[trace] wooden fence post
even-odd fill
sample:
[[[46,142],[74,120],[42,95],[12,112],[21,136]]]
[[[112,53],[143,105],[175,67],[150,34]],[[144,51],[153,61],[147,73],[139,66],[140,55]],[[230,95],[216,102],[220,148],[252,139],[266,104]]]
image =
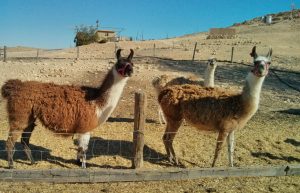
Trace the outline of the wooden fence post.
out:
[[[79,59],[79,46],[77,46],[77,59]]]
[[[156,55],[155,51],[156,53],[156,45],[154,43],[153,52],[153,57],[157,56]]]
[[[232,64],[233,60],[234,48],[235,47],[232,47],[231,56],[231,60],[230,60]]]
[[[197,46],[197,42],[196,41],[194,48],[192,60],[192,64],[193,64],[196,50]]]
[[[143,167],[143,157],[144,139],[144,135],[145,115],[146,97],[143,92],[136,92],[135,95],[135,100],[134,119],[134,123],[133,142],[133,153],[132,168],[136,169],[139,168]]]
[[[7,60],[7,48],[8,47],[4,46],[4,51],[3,55],[4,57],[3,61],[6,62]]]

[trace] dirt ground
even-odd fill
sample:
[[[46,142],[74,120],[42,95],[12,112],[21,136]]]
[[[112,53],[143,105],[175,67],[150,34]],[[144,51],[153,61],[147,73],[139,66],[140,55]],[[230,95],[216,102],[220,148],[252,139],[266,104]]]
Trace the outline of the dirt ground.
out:
[[[235,166],[268,166],[286,164],[300,164],[300,54],[300,41],[299,37],[300,19],[287,21],[269,26],[254,24],[247,26],[237,26],[238,37],[234,39],[206,39],[206,32],[172,39],[136,42],[125,42],[101,44],[94,44],[80,47],[80,59],[75,59],[77,52],[76,48],[72,48],[57,50],[39,50],[39,59],[36,59],[36,49],[11,49],[8,54],[8,62],[0,62],[0,86],[7,80],[13,78],[24,80],[35,80],[60,84],[69,84],[99,86],[105,74],[115,62],[114,55],[115,46],[125,49],[124,56],[128,53],[128,48],[133,48],[136,54],[134,58],[134,75],[130,78],[117,107],[107,122],[93,131],[88,153],[88,168],[130,168],[132,155],[132,138],[134,106],[134,92],[141,90],[146,93],[147,97],[146,123],[145,130],[144,168],[156,169],[172,167],[165,158],[165,151],[161,139],[166,125],[159,125],[158,118],[156,96],[151,84],[153,78],[162,74],[168,74],[203,77],[205,66],[205,60],[212,56],[220,60],[230,60],[231,48],[235,46],[234,61],[239,63],[218,62],[215,85],[230,89],[241,90],[247,73],[251,68],[251,59],[249,54],[253,46],[257,45],[258,53],[266,53],[271,45],[273,49],[273,59],[270,72],[266,79],[262,90],[259,110],[243,129],[236,132]],[[218,178],[208,178],[186,181],[139,182],[131,183],[68,184],[22,183],[13,183],[1,182],[0,192],[52,192],[56,191],[67,192],[244,192],[300,192],[300,176],[292,177]],[[16,146],[17,150],[14,155],[16,168],[23,169],[78,168],[74,161],[76,153],[72,138],[65,138],[55,135],[38,124],[31,137],[31,147],[37,164],[30,165],[23,152],[19,142]],[[174,142],[174,147],[181,162],[185,168],[198,167],[210,167],[216,142],[216,134],[198,131],[185,123],[179,130]],[[0,168],[7,168],[5,146],[8,128],[5,108],[6,100],[0,98]],[[223,149],[221,156],[218,160],[217,166],[228,166],[226,147]],[[195,41],[198,42],[194,63],[191,62]]]

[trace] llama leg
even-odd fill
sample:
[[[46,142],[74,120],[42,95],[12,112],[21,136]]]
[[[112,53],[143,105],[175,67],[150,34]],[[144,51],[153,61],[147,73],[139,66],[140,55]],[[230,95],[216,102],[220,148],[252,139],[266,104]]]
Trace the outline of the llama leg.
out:
[[[161,125],[166,123],[166,121],[162,110],[161,109],[160,107],[158,111],[159,121]]]
[[[218,135],[216,149],[215,148],[215,153],[212,165],[212,167],[214,167],[217,159],[219,155],[222,148],[222,146],[228,134],[228,133],[221,131],[220,131]]]
[[[8,165],[9,168],[12,169],[14,168],[13,163],[13,159],[14,149],[15,143],[21,134],[21,132],[17,130],[11,129],[10,129],[7,141],[6,142],[7,157]]]
[[[228,150],[228,154],[229,166],[232,167],[233,167],[233,160],[234,144],[234,131],[231,131],[228,136],[227,138]]]
[[[182,120],[178,121],[170,121],[168,120],[166,129],[165,133],[163,137],[163,140],[167,154],[168,158],[170,162],[176,164],[174,165],[178,165],[178,160],[175,153],[173,146],[173,141],[182,122]]]
[[[88,133],[80,134],[79,133],[79,138],[77,156],[77,163],[81,163],[81,167],[84,168],[86,168],[86,151],[87,151],[90,138],[90,132],[86,132]]]
[[[31,150],[29,147],[29,143],[32,132],[33,131],[35,126],[36,126],[35,123],[30,124],[24,131],[23,131],[21,139],[21,143],[23,144],[24,150],[28,158],[31,162],[31,164],[34,164],[35,162],[32,155]]]

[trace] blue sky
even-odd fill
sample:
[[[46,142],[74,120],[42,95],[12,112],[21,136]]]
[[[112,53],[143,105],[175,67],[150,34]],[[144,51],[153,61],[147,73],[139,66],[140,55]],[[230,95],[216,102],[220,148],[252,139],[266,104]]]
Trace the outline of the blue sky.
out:
[[[205,31],[212,27],[224,27],[232,25],[234,23],[239,22],[270,13],[275,13],[290,10],[292,2],[296,5],[296,9],[300,7],[300,0],[224,0],[0,0],[0,46],[25,46],[43,48],[63,48],[74,46],[73,42],[74,36],[74,29],[76,25],[95,25],[98,18],[100,22],[100,27],[112,27],[123,29],[121,35],[141,38],[142,34],[144,39],[158,39],[183,35],[196,32]]]

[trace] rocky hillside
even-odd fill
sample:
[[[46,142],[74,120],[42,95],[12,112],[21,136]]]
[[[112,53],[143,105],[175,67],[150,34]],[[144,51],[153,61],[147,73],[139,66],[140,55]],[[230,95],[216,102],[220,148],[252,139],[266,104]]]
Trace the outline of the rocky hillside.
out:
[[[300,17],[300,9],[295,9],[297,10],[282,12],[270,14],[266,14],[272,16],[272,24],[274,24],[287,20],[299,19]],[[249,25],[263,23],[264,21],[264,17],[266,16],[259,16],[261,17],[257,17],[251,20],[245,21],[240,23],[236,23],[232,25],[234,26],[245,25]]]

